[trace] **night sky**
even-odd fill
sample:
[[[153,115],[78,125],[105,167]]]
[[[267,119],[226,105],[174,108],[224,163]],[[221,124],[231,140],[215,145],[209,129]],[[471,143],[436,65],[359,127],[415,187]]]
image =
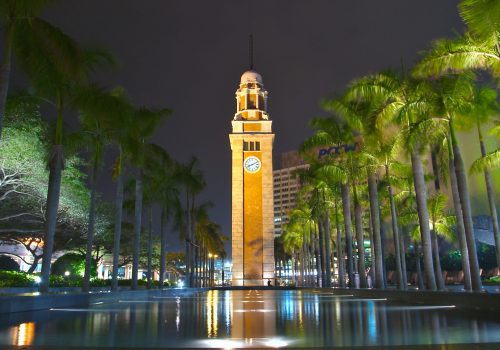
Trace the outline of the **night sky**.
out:
[[[153,141],[165,147],[174,158],[184,161],[194,154],[199,158],[208,185],[200,200],[214,201],[213,219],[220,223],[226,235],[230,236],[231,216],[230,151],[228,135],[235,110],[235,94],[241,74],[248,68],[248,35],[253,32],[255,45],[255,69],[263,76],[265,88],[269,91],[269,111],[275,134],[275,165],[282,152],[296,149],[310,133],[307,122],[310,118],[324,115],[319,105],[322,99],[340,93],[351,79],[389,67],[411,66],[418,58],[418,52],[426,48],[433,39],[451,37],[463,27],[456,8],[458,1],[414,0],[348,1],[317,0],[311,1],[270,0],[254,1],[217,0],[203,1],[180,0],[176,1],[156,0],[135,1],[113,0],[64,0],[55,4],[44,13],[44,17],[86,46],[107,47],[116,57],[119,65],[116,69],[97,74],[96,81],[107,87],[123,85],[136,105],[173,108],[174,114],[158,131]],[[107,200],[113,200],[114,188],[107,175],[103,175],[100,187]],[[173,247],[180,244],[176,237],[172,242]],[[109,174],[109,163],[104,170]]]

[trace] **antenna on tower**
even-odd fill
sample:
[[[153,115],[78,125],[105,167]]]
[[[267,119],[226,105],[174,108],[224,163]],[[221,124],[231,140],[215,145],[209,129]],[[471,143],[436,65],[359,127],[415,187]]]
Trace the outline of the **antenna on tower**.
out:
[[[249,37],[249,69],[252,70],[253,70],[254,65],[253,58],[253,34],[250,34]]]

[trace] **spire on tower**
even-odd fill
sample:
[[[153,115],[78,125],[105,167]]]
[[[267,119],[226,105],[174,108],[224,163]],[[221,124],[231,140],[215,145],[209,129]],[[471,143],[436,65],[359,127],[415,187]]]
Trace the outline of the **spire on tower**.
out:
[[[249,69],[252,70],[253,70],[254,65],[253,60],[253,34],[250,34],[249,37]]]

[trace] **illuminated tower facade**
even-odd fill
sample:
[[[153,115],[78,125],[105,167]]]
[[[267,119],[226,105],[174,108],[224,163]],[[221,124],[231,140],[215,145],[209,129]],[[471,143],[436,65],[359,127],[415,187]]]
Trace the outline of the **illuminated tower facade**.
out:
[[[268,93],[264,88],[261,75],[252,70],[247,70],[241,77],[239,88],[236,92],[236,112],[232,122],[232,132],[229,136],[232,153],[232,282],[233,286],[259,286],[266,285],[269,279],[274,283],[274,252],[273,171],[272,156],[274,135],[272,131],[272,123],[267,113],[267,101]]]

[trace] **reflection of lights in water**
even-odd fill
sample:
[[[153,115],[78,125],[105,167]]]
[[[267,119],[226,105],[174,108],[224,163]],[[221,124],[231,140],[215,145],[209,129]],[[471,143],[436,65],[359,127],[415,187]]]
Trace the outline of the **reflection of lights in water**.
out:
[[[276,337],[272,338],[255,338],[233,339],[208,339],[200,341],[202,347],[209,348],[232,349],[237,348],[260,347],[258,348],[265,347],[278,348],[285,347],[294,342],[288,339],[287,340]]]
[[[218,303],[218,290],[212,290],[207,293],[206,307],[207,309],[207,335],[209,338],[213,338],[217,337],[218,329],[218,309],[217,311]]]
[[[223,339],[208,339],[202,341],[204,347],[211,348],[218,348],[225,349],[229,350],[229,349],[245,347],[245,342],[241,340]]]
[[[415,310],[427,310],[446,309],[454,308],[457,306],[453,305],[438,305],[434,306],[430,305],[424,305],[422,306],[386,306],[387,311],[388,310],[401,311],[406,310],[410,311]]]
[[[338,302],[344,303],[349,302],[365,302],[382,301],[387,301],[387,298],[375,298],[373,299],[362,298],[358,299],[351,299],[339,300]]]
[[[277,310],[272,309],[246,309],[248,310],[238,309],[240,310],[235,310],[233,311],[237,313],[254,312],[273,312]]]
[[[371,342],[375,342],[377,337],[377,326],[375,309],[375,305],[373,302],[369,302],[367,306],[368,329],[368,331]]]
[[[298,307],[297,305],[298,310],[298,314],[299,326],[300,329],[303,329],[303,302],[301,298],[297,301]]]
[[[31,345],[33,342],[35,330],[35,324],[34,322],[31,322],[27,323],[23,323],[18,325],[15,329],[14,337],[13,342],[16,345],[20,346],[27,345]]]
[[[266,340],[263,342],[265,346],[276,348],[285,347],[289,344],[285,341],[279,338],[271,338],[267,340]]]
[[[316,326],[320,325],[319,324],[319,300],[318,295],[314,295],[314,313]]]
[[[231,321],[231,317],[232,299],[232,294],[228,291],[226,291],[224,301],[225,305],[226,321],[226,327],[228,332],[230,332]]]
[[[180,297],[177,297],[176,300],[176,328],[177,332],[179,332],[180,320]]]

